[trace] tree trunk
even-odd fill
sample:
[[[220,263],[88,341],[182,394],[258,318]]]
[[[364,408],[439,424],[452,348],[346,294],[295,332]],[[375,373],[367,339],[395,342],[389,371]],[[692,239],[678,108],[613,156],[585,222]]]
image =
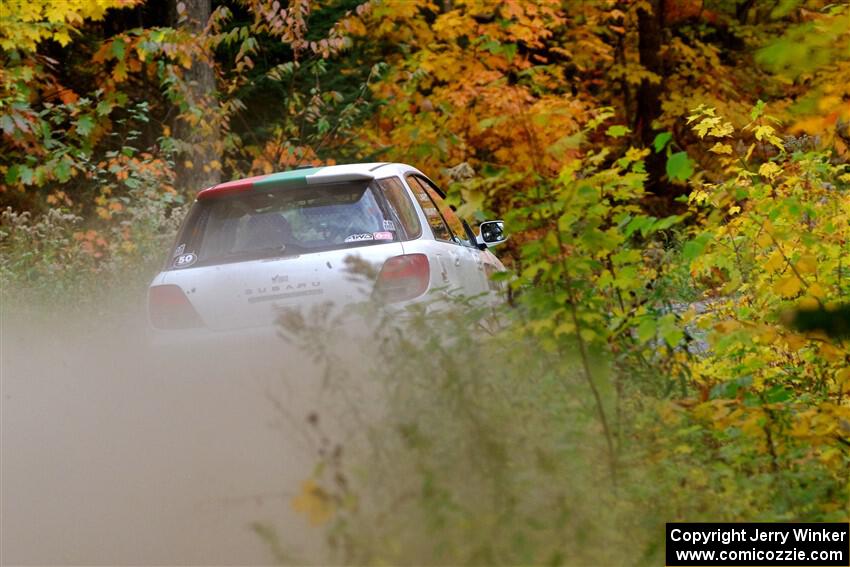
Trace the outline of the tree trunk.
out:
[[[738,21],[741,25],[745,25],[747,22],[749,11],[753,6],[756,0],[744,0],[742,3],[736,4],[735,9],[736,13],[736,17]]]
[[[193,56],[191,68],[183,70],[185,107],[180,109],[174,123],[174,135],[178,142],[179,154],[176,167],[178,189],[192,192],[220,183],[220,162],[221,152],[219,112],[216,96],[215,72],[212,65],[213,55],[207,52],[200,40],[211,13],[211,0],[169,0],[169,10],[173,26],[193,35],[198,41],[197,55]]]
[[[651,145],[657,133],[652,124],[661,114],[661,96],[663,92],[664,71],[661,53],[664,31],[663,0],[650,0],[651,13],[643,9],[638,10],[639,54],[639,61],[646,70],[658,76],[661,81],[654,82],[644,79],[637,90],[636,131],[642,144],[647,148]],[[664,174],[666,161],[664,156],[653,151],[646,161],[648,176],[648,190],[660,195],[667,191],[661,180]]]

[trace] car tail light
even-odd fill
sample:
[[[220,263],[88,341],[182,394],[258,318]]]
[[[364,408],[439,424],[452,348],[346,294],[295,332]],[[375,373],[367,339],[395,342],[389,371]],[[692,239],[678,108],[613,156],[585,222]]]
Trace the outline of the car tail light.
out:
[[[149,290],[149,300],[148,304],[150,320],[153,326],[159,329],[181,329],[194,328],[203,326],[203,322],[195,309],[180,287],[176,285],[169,284],[153,286]]]
[[[421,295],[428,289],[430,278],[430,269],[428,257],[423,254],[409,254],[389,258],[384,264],[378,277],[375,291],[379,298],[387,302],[398,302],[412,299]]]

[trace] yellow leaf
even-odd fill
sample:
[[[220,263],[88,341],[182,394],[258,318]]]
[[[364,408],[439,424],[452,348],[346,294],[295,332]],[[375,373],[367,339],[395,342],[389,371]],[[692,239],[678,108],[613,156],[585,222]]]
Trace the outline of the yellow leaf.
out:
[[[63,47],[68,45],[71,41],[71,37],[67,30],[63,29],[59,29],[61,30],[54,32],[53,39],[59,43]]]
[[[844,351],[835,347],[828,343],[821,343],[818,349],[818,356],[830,362],[838,362],[844,360]]]
[[[678,407],[670,402],[661,404],[658,410],[660,418],[665,425],[677,425],[681,420],[681,415]]]
[[[796,264],[796,269],[801,273],[815,273],[817,268],[817,260],[816,256],[812,255],[804,255],[799,258]]]
[[[694,202],[698,204],[703,204],[707,202],[710,198],[710,194],[703,190],[698,190],[691,192],[688,198],[689,202]]]
[[[701,139],[720,123],[721,117],[708,117],[701,120],[694,128],[694,130]]]
[[[754,130],[755,138],[760,141],[765,140],[784,152],[784,147],[781,139],[776,134],[774,128],[768,125],[759,125]]]
[[[842,451],[834,447],[830,447],[823,451],[818,458],[820,462],[829,467],[835,467],[840,466],[843,461],[843,456]]]
[[[790,432],[792,436],[797,437],[804,438],[809,436],[810,432],[810,424],[807,416],[802,416],[797,419],[794,423],[792,428]]]
[[[310,479],[302,483],[302,489],[300,494],[292,499],[291,504],[293,509],[306,515],[312,525],[317,526],[321,525],[328,521],[332,515],[334,510],[333,502],[324,490],[313,480]]]
[[[778,271],[783,267],[785,262],[783,257],[781,253],[777,250],[772,253],[767,261],[764,266],[765,270],[770,273],[774,273]]]
[[[731,123],[727,122],[725,123],[717,125],[711,129],[710,134],[717,137],[726,137],[730,135],[734,132],[734,128]],[[731,154],[731,147],[730,152]]]
[[[575,330],[575,325],[571,322],[563,322],[554,329],[554,335],[557,337],[563,334],[572,334]]]
[[[760,166],[759,170],[759,174],[764,177],[771,179],[775,178],[782,171],[779,166],[772,162],[766,162]]]
[[[474,22],[471,17],[460,10],[453,10],[440,15],[433,24],[434,31],[447,38],[453,39],[462,35],[467,35],[471,33],[474,25]]]
[[[714,326],[714,330],[720,333],[726,334],[739,329],[741,325],[737,321],[731,320],[726,320],[718,322]]]
[[[802,283],[795,274],[781,279],[774,285],[774,289],[781,297],[790,298],[794,297],[799,293],[802,288]]]
[[[785,336],[785,340],[787,344],[790,351],[795,352],[806,346],[807,342],[805,338],[795,334],[790,334]]]
[[[827,294],[825,289],[818,283],[814,282],[808,287],[807,292],[810,296],[815,297],[813,298],[821,299],[825,298]]]
[[[842,394],[850,392],[850,368],[844,368],[836,372],[834,379],[835,379],[835,389],[837,392]]]
[[[711,148],[708,150],[714,153],[721,154],[732,154],[733,152],[731,145],[718,142]]]
[[[636,161],[642,159],[648,155],[650,152],[649,148],[639,149],[631,147],[625,154],[625,158],[630,161]]]
[[[776,330],[770,327],[765,327],[760,329],[756,336],[759,342],[763,344],[771,344],[775,342],[778,336]]]
[[[740,422],[739,426],[742,432],[753,437],[760,437],[764,434],[764,430],[762,426],[762,413],[757,411],[753,411],[747,415],[745,419]]]

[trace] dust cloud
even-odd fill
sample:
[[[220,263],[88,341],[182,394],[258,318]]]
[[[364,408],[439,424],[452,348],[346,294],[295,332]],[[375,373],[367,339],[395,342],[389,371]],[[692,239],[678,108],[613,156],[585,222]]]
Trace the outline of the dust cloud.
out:
[[[176,346],[167,352],[149,347],[142,305],[110,315],[82,315],[7,304],[2,309],[0,385],[2,424],[0,531],[0,562],[9,565],[57,564],[264,565],[276,562],[271,546],[251,528],[258,524],[272,529],[279,538],[287,562],[317,565],[329,561],[323,532],[291,509],[291,501],[314,466],[322,430],[308,424],[314,411],[333,416],[358,403],[322,376],[319,366],[293,351],[283,340],[259,345],[233,343],[206,349]]]

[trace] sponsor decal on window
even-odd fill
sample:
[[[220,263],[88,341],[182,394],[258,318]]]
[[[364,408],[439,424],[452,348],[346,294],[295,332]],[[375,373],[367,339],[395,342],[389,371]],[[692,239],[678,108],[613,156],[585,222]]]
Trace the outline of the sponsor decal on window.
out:
[[[345,238],[344,242],[347,243],[362,241],[370,241],[375,239],[371,233],[363,233],[361,234],[352,234]]]

